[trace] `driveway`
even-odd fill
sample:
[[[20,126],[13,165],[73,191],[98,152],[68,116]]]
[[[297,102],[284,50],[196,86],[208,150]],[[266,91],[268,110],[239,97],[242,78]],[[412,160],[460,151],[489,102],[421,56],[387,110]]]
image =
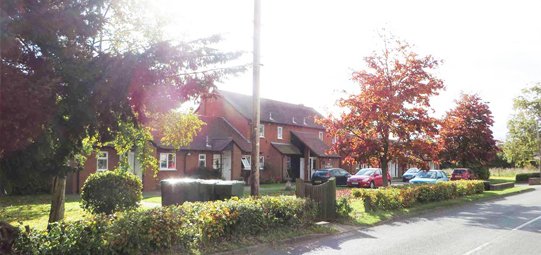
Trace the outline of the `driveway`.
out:
[[[355,230],[338,235],[326,237],[321,239],[302,242],[289,247],[281,247],[267,248],[257,254],[426,254],[541,254],[541,188],[537,187],[534,191],[489,201],[471,203],[454,208],[437,210],[420,216],[393,222],[375,227]]]

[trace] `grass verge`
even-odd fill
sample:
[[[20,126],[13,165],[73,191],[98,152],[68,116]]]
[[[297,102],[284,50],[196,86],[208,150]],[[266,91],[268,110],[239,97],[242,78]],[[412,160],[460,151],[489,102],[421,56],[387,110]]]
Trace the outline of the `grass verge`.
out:
[[[350,219],[346,220],[343,223],[355,224],[367,226],[371,226],[393,219],[405,216],[411,217],[437,208],[444,208],[464,204],[470,202],[486,199],[500,197],[527,191],[531,190],[534,188],[526,187],[515,187],[509,189],[497,191],[486,191],[483,193],[455,199],[436,202],[423,204],[418,204],[410,208],[406,208],[390,211],[385,211],[365,212],[363,202],[359,199],[355,199],[351,200],[351,204],[353,211],[350,215]]]
[[[332,234],[336,232],[334,229],[324,226],[313,225],[305,228],[287,228],[271,229],[256,236],[251,236],[235,237],[215,243],[205,245],[200,251],[192,251],[197,254],[210,254],[220,252],[224,252],[233,251],[243,253],[250,253],[248,250],[256,245],[265,244],[271,245],[280,244],[287,240],[289,240],[300,237],[316,234]],[[244,249],[248,252],[243,252]]]
[[[511,182],[515,183],[515,177],[513,176],[514,177],[509,176],[505,177],[501,176],[500,176],[489,177],[491,178],[489,180],[491,184],[497,184],[502,183]]]

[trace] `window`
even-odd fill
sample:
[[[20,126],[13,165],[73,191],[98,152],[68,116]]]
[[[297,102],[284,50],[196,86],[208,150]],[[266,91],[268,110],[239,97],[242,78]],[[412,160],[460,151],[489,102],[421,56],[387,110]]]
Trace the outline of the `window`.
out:
[[[97,171],[103,171],[108,170],[108,152],[104,151],[100,151],[97,155]]]
[[[176,154],[174,153],[160,153],[160,165],[159,170],[176,170]]]
[[[241,158],[243,169],[246,170],[251,170],[251,156],[249,155],[245,155]],[[260,164],[259,168],[260,170],[264,170],[264,156],[259,156],[259,164]]]
[[[206,154],[199,154],[199,159],[198,163],[199,167],[206,167]]]
[[[243,155],[241,159],[244,171],[245,170],[251,170],[251,164],[250,162],[251,156],[247,155]]]
[[[331,142],[333,143],[331,144],[335,144],[337,142],[337,138],[335,137],[333,137]]]
[[[259,156],[259,168],[260,170],[264,170],[264,156]]]
[[[283,127],[278,126],[277,129],[277,139],[283,139]]]
[[[221,155],[219,154],[213,154],[213,169],[221,169],[222,164],[221,159]]]
[[[260,138],[266,137],[264,135],[264,126],[265,125],[261,124],[259,126],[259,134]]]
[[[319,134],[319,139],[322,140],[323,140],[323,132],[320,131]]]

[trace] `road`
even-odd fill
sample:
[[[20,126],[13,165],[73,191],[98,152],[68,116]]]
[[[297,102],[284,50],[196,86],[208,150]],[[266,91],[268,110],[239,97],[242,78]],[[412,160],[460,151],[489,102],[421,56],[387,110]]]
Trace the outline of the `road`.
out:
[[[416,217],[400,220],[374,227],[361,229],[296,244],[292,247],[274,247],[257,253],[260,254],[406,254],[491,254],[541,254],[541,188],[539,187],[534,191],[528,192],[499,199],[467,204],[462,206],[434,211]]]

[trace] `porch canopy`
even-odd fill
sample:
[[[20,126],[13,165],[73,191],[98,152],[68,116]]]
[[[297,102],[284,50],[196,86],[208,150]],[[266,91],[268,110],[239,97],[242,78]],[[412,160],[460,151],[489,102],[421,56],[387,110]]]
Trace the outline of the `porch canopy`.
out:
[[[319,139],[318,134],[312,133],[295,131],[291,131],[291,132],[295,138],[296,137],[300,143],[304,144],[307,148],[309,148],[312,153],[319,157],[326,158],[339,158],[341,157],[337,154],[328,154],[327,152],[330,148],[329,146],[325,144],[322,140]]]
[[[297,155],[302,155],[302,154],[299,148],[298,148],[292,144],[288,143],[281,143],[271,142],[272,146],[276,148],[282,155],[286,155],[290,156]]]

